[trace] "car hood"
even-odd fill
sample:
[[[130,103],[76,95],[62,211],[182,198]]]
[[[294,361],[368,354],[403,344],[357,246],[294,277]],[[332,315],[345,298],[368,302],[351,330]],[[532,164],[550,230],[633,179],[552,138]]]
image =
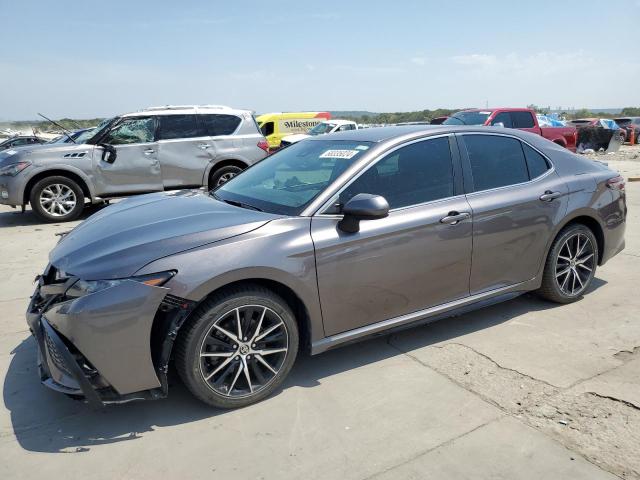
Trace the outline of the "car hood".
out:
[[[64,155],[71,153],[80,152],[88,153],[95,146],[87,144],[40,144],[26,146],[16,147],[0,151],[0,167],[22,161],[28,161],[38,165],[40,160],[57,160],[64,161]]]
[[[88,280],[124,278],[131,276],[148,263],[163,257],[242,234],[258,228],[279,216],[233,206],[216,200],[203,191],[164,192],[133,197],[108,207],[92,216],[65,236],[51,252],[49,258],[51,264],[61,271]]]

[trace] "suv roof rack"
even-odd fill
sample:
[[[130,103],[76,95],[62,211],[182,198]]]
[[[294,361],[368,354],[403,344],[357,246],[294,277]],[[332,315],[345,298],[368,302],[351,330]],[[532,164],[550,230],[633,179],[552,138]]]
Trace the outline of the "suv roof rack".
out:
[[[148,107],[141,110],[146,111],[171,110],[177,110],[199,108],[217,109],[224,110],[231,110],[232,108],[228,106],[222,105],[164,105],[162,106],[156,106]]]

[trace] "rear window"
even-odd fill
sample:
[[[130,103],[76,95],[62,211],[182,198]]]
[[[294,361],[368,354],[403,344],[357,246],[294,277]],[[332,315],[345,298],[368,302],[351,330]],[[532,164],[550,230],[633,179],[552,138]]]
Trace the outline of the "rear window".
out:
[[[242,119],[234,115],[218,114],[199,114],[200,120],[206,135],[212,136],[229,135],[233,134],[238,127]]]
[[[445,120],[442,124],[449,125],[483,125],[489,117],[492,112],[458,112],[454,114]]]
[[[510,137],[487,135],[463,135],[471,166],[474,187],[474,191],[480,191],[526,182],[529,178],[526,161],[520,141]]]
[[[538,177],[545,173],[550,167],[546,159],[542,155],[527,144],[522,143],[522,145],[525,155],[527,165],[529,172],[530,178],[533,179]]]
[[[534,128],[535,125],[532,114],[530,112],[522,111],[514,111],[516,112],[511,112],[511,116],[514,128]]]
[[[201,136],[203,136],[198,127],[195,115],[166,115],[164,116],[158,116],[159,124],[157,134],[157,139],[160,140],[190,138]]]

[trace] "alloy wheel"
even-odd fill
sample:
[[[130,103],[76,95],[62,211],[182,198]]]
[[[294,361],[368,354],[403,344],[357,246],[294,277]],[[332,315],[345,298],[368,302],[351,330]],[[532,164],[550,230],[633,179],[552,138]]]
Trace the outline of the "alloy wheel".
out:
[[[595,249],[591,239],[583,233],[576,233],[568,238],[559,250],[556,261],[555,275],[557,284],[563,294],[574,297],[582,293],[588,286],[593,275],[595,264]]]
[[[217,393],[228,397],[237,398],[251,396],[263,390],[274,380],[284,363],[288,350],[289,338],[287,328],[283,320],[273,309],[260,305],[247,305],[233,309],[218,317],[205,334],[200,347],[200,368],[203,379],[207,386]]]
[[[55,184],[49,185],[41,191],[39,201],[42,208],[50,215],[56,217],[60,217],[68,215],[76,206],[77,200],[75,193],[69,186],[57,183]]]
[[[230,172],[223,174],[217,179],[216,185],[217,187],[222,185],[228,181],[236,175],[236,173]]]

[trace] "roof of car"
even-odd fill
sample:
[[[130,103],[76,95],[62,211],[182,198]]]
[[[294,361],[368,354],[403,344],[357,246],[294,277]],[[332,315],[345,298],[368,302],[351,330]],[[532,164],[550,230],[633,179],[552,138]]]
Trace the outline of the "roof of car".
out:
[[[461,111],[466,112],[492,112],[500,110],[501,111],[513,112],[514,111],[532,111],[525,107],[495,107],[493,108],[473,108],[461,110]]]
[[[356,122],[354,122],[349,120],[339,119],[327,119],[329,120],[324,120],[322,123],[334,124],[335,125],[352,124]]]
[[[180,114],[209,113],[242,114],[252,114],[253,112],[249,110],[237,109],[228,106],[220,105],[165,105],[163,106],[156,106],[148,107],[139,111],[121,115],[122,117],[141,116],[148,116],[149,114],[162,115]]]
[[[326,141],[337,140],[356,141],[380,143],[397,139],[408,140],[420,137],[451,133],[461,133],[470,132],[504,134],[518,137],[536,143],[540,139],[544,139],[543,137],[525,131],[500,127],[474,126],[440,125],[405,125],[401,126],[396,126],[378,127],[338,132],[309,138],[304,141]]]

